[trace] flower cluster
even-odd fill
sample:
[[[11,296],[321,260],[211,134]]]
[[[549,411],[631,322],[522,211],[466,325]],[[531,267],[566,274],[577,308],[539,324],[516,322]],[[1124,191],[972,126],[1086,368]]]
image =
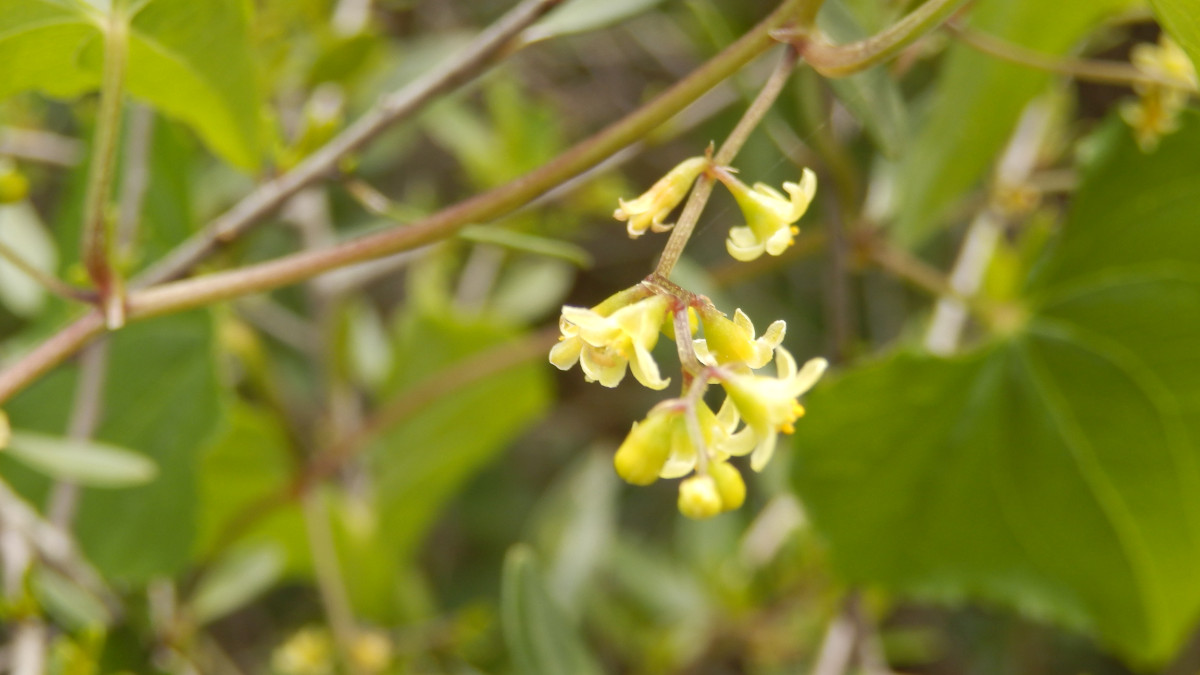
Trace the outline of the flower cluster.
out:
[[[786,328],[784,321],[775,321],[759,336],[750,318],[738,308],[730,319],[707,299],[678,287],[656,274],[590,308],[567,306],[562,309],[559,343],[549,352],[550,363],[565,371],[579,363],[588,381],[615,388],[629,371],[640,384],[658,391],[670,385],[651,353],[663,335],[676,343],[682,370],[681,396],[662,401],[632,428],[614,456],[615,471],[630,484],[648,485],[660,479],[680,478],[678,507],[685,516],[704,519],[742,506],[747,488],[732,458],[748,456],[750,468],[759,472],[768,464],[777,446],[779,433],[790,433],[805,410],[797,400],[819,380],[828,365],[823,358],[813,358],[801,367],[782,345]],[[746,218],[746,225],[732,228],[726,247],[737,260],[751,260],[765,253],[778,256],[790,245],[797,230],[792,224],[804,214],[817,188],[814,173],[805,169],[799,183],[784,183],[786,196],[760,183],[749,188],[734,176],[734,169],[714,165],[707,157],[695,157],[680,163],[643,195],[631,201],[621,200],[615,218],[628,221],[630,236],[669,229],[663,220],[684,198],[699,175],[707,173],[731,190]],[[723,402],[715,413],[704,398],[711,385],[718,385],[724,392]],[[761,373],[774,361],[773,374]]]
[[[637,238],[647,231],[662,232],[670,230],[674,226],[663,222],[685,197],[696,179],[706,172],[730,189],[742,212],[747,224],[731,228],[726,243],[727,252],[738,261],[752,261],[765,253],[774,256],[780,255],[792,244],[800,229],[794,225],[806,212],[816,191],[816,174],[808,169],[804,169],[799,183],[785,182],[783,186],[786,196],[763,182],[748,187],[736,177],[734,168],[715,165],[709,158],[697,156],[684,160],[653,185],[649,190],[634,200],[619,200],[619,207],[614,213],[615,219],[628,222],[627,230],[630,237]]]
[[[550,351],[550,362],[564,371],[580,362],[586,379],[612,388],[622,381],[627,367],[642,385],[658,390],[668,385],[650,352],[661,334],[685,343],[680,351],[695,357],[694,372],[684,369],[685,388],[680,397],[660,402],[632,429],[613,457],[616,471],[626,482],[646,486],[661,478],[678,478],[694,474],[680,484],[679,509],[690,518],[706,518],[741,506],[746,490],[740,473],[728,459],[749,455],[751,469],[761,471],[773,456],[779,432],[790,433],[805,410],[796,400],[816,383],[826,368],[826,360],[815,357],[799,369],[793,356],[781,346],[785,331],[784,321],[776,321],[759,337],[749,317],[739,309],[730,320],[705,299],[677,289],[658,286],[650,280],[614,295],[593,308],[563,307],[560,342]],[[673,319],[680,313],[686,322],[690,310],[698,313],[702,338],[679,334]],[[715,413],[702,398],[706,388],[715,382],[724,390],[725,400]],[[774,360],[774,376],[756,373]]]
[[[1189,90],[1196,90],[1197,78],[1193,65],[1181,48],[1163,33],[1158,45],[1142,44],[1135,46],[1131,54],[1131,60],[1134,66],[1145,75],[1169,82],[1177,82],[1178,86],[1156,83],[1140,83],[1134,87],[1139,97],[1137,101],[1126,102],[1120,109],[1121,116],[1133,129],[1136,140],[1144,152],[1153,152],[1162,137],[1177,130],[1179,114],[1187,104]]]

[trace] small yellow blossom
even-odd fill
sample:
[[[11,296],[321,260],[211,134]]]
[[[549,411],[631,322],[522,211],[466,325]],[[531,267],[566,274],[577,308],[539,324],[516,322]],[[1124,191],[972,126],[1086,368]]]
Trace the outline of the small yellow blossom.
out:
[[[1157,45],[1149,44],[1139,44],[1132,47],[1130,59],[1133,65],[1143,73],[1179,82],[1180,86],[1185,88],[1195,85],[1197,78],[1193,64],[1181,47],[1163,32]]]
[[[754,435],[749,429],[734,433],[740,421],[735,407],[728,397],[715,415],[708,406],[702,403],[697,406],[697,419],[708,460],[721,461],[732,455],[737,456],[748,454],[754,446]],[[659,472],[662,478],[678,478],[691,473],[698,463],[695,447],[687,431],[686,420],[681,417],[674,430],[674,435],[670,456]]]
[[[391,663],[393,654],[391,641],[384,632],[376,630],[365,630],[358,633],[349,646],[347,657],[352,663],[355,671],[371,674],[383,672]]]
[[[799,183],[785,182],[783,186],[787,196],[762,183],[757,183],[752,188],[748,187],[727,170],[718,170],[715,175],[731,191],[738,203],[746,220],[746,226],[732,227],[725,245],[732,257],[740,261],[749,261],[760,257],[764,252],[777,257],[794,243],[794,237],[800,230],[792,225],[801,218],[807,210],[816,190],[816,174],[809,169],[804,169]]]
[[[652,389],[660,390],[666,387],[670,380],[661,377],[659,369],[650,352],[656,344],[671,302],[665,296],[653,295],[631,302],[626,295],[617,304],[620,308],[610,309],[607,302],[592,309],[564,305],[560,321],[561,341],[550,352],[550,362],[563,371],[579,362],[588,381],[598,381],[605,387],[615,387],[623,380],[627,366],[640,383]]]
[[[1165,80],[1177,82],[1178,86],[1155,83],[1139,83],[1134,88],[1139,96],[1138,101],[1128,101],[1121,105],[1120,114],[1132,129],[1140,148],[1145,152],[1153,151],[1162,137],[1175,131],[1179,128],[1178,116],[1187,103],[1189,89],[1194,90],[1197,82],[1194,66],[1182,49],[1163,33],[1158,44],[1139,44],[1134,47],[1131,54],[1131,62],[1141,73]]]
[[[721,377],[721,383],[742,418],[753,432],[756,442],[751,457],[751,468],[759,472],[769,461],[774,451],[778,432],[793,433],[795,420],[804,414],[804,409],[795,399],[811,388],[826,370],[827,362],[822,358],[810,359],[798,373],[794,358],[783,348],[775,349],[777,377],[770,377],[750,374],[726,373]]]
[[[1134,132],[1135,139],[1143,152],[1151,152],[1156,149],[1161,138],[1178,130],[1179,126],[1178,115],[1184,105],[1180,100],[1177,90],[1158,86],[1145,89],[1136,101],[1126,101],[1119,108],[1121,116]]]
[[[662,222],[687,194],[696,178],[709,166],[710,160],[704,157],[692,157],[680,163],[658,181],[647,191],[636,199],[628,201],[619,200],[619,207],[614,213],[614,219],[628,221],[627,230],[631,238],[638,238],[649,229],[655,232],[666,232],[674,226]]]
[[[707,308],[701,311],[701,322],[706,338],[694,341],[694,349],[700,361],[707,365],[725,365],[733,363],[743,363],[754,369],[761,368],[771,361],[775,348],[780,345],[785,335],[786,325],[784,321],[778,320],[772,323],[761,337],[756,338],[753,323],[741,309],[737,309],[732,321],[713,308]]]
[[[11,439],[11,427],[6,413],[2,410],[0,410],[0,449],[7,447]]]
[[[271,661],[273,669],[283,675],[327,675],[333,672],[333,645],[330,635],[323,629],[310,627],[300,630],[274,651]]]

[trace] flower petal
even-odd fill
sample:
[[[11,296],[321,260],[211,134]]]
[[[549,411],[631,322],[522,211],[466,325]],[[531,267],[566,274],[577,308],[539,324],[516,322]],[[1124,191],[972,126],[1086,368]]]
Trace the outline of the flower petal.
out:
[[[572,367],[579,361],[583,342],[577,337],[569,337],[556,344],[551,350],[549,356],[549,360],[553,365],[561,370],[568,370]]]

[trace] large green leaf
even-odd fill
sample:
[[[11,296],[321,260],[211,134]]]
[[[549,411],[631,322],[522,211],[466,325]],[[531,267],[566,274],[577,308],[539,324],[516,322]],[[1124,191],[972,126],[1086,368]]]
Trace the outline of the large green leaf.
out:
[[[196,550],[202,557],[216,553],[216,547],[231,544],[223,540],[228,534],[227,528],[240,526],[236,524],[265,499],[274,498],[289,488],[295,476],[297,457],[290,453],[286,433],[277,419],[265,410],[240,401],[230,404],[227,424],[220,435],[203,451],[198,472],[198,488],[200,504]],[[280,506],[242,533],[238,543],[245,546],[277,549],[285,552],[286,572],[295,575],[305,575],[312,571],[302,513],[297,502]]]
[[[1200,618],[1200,359],[1195,348],[1200,338],[1200,204],[1185,187],[1200,181],[1200,117],[1188,114],[1184,130],[1166,139],[1154,155],[1143,155],[1119,122],[1106,127],[1100,153],[1080,190],[1063,234],[1028,287],[1028,321],[1015,335],[953,360],[903,353],[850,373],[811,396],[811,415],[799,429],[795,481],[819,529],[828,537],[838,567],[849,579],[934,598],[984,598],[1091,631],[1135,662],[1161,662],[1172,655]]]
[[[148,0],[134,4],[129,19],[126,79],[129,93],[193,127],[218,154],[243,168],[253,168],[260,162],[260,103],[247,36],[247,5],[239,0],[208,0],[200,4],[186,0]],[[11,0],[0,4],[0,61],[6,65],[0,73],[0,98],[31,88],[55,97],[73,97],[99,87],[103,68],[103,33],[109,20],[94,7],[80,0]]]
[[[1187,53],[1193,64],[1200,64],[1200,3],[1196,0],[1151,0],[1151,4],[1159,20],[1168,32],[1182,47]]]
[[[108,371],[103,394],[103,416],[95,438],[143,453],[159,467],[156,479],[142,486],[120,490],[84,490],[75,520],[77,537],[86,555],[109,580],[136,583],[181,570],[189,560],[195,528],[195,477],[200,449],[222,420],[212,345],[213,333],[208,313],[196,312],[130,325],[111,337]],[[73,368],[62,368],[18,396],[7,407],[15,427],[62,434],[73,398],[76,374]],[[27,479],[22,486],[26,491],[36,488]]]
[[[1009,137],[1025,104],[1047,85],[1051,75],[979,53],[963,45],[953,45],[946,54],[928,114],[897,170],[899,210],[894,236],[904,244],[917,243],[937,230],[952,203],[982,178]],[[1049,3],[1038,0],[983,0],[973,6],[968,16],[972,28],[1047,54],[1065,54],[1098,19],[1115,9],[1129,4],[1129,0],[1065,0]]]

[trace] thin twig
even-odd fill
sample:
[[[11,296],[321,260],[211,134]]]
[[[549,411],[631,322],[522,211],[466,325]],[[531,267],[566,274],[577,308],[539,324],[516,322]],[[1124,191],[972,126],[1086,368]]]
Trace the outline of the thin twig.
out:
[[[113,616],[119,616],[122,611],[119,599],[107,586],[103,578],[82,555],[72,538],[64,531],[39,515],[35,508],[19,496],[4,480],[0,477],[0,531],[17,533],[29,542],[39,557],[48,565],[97,597]]]
[[[983,53],[1024,66],[1066,75],[1075,79],[1122,86],[1145,85],[1157,85],[1197,93],[1197,88],[1194,83],[1145,72],[1126,62],[1058,57],[1034,51],[953,22],[948,22],[943,27],[964,44]]]
[[[924,4],[893,25],[875,35],[860,41],[843,45],[835,45],[819,40],[808,40],[805,34],[781,34],[780,38],[801,43],[804,60],[818,72],[827,77],[844,77],[866,69],[890,58],[951,16],[966,0],[927,0]]]
[[[250,229],[299,190],[334,173],[342,159],[359,149],[396,123],[411,116],[437,97],[471,80],[496,61],[516,35],[563,0],[524,0],[481,33],[466,50],[398,91],[386,97],[348,128],[289,172],[260,186],[231,209],[175,249],[138,278],[135,284],[138,288],[153,285],[181,276],[219,247]]]
[[[108,361],[108,341],[101,340],[93,343],[83,350],[79,359],[79,370],[67,433],[70,438],[84,440],[92,438],[98,426],[103,410],[103,399]],[[79,488],[77,484],[67,481],[57,481],[52,489],[46,510],[51,523],[67,531],[73,520],[78,500]]]
[[[723,166],[730,164],[778,97],[796,65],[798,54],[794,48],[789,48],[776,68],[713,158],[714,165]],[[713,190],[715,179],[707,171],[697,181],[673,230],[655,270],[656,275],[667,278],[677,263]]]
[[[949,289],[937,303],[924,339],[926,348],[933,353],[946,355],[956,351],[967,320],[967,309],[978,306],[978,300],[972,301],[981,285],[1003,229],[1004,219],[996,209],[988,205],[981,210],[969,226],[948,281]],[[1001,158],[996,173],[996,185],[1019,185],[1024,183],[1036,166],[1039,150],[1051,126],[1051,115],[1048,104],[1041,99],[1028,104]]]
[[[145,194],[149,184],[149,159],[155,119],[153,109],[143,104],[134,104],[130,107],[128,131],[123,156],[124,165],[117,219],[116,245],[119,253],[127,256],[132,254],[140,223]]]
[[[547,164],[504,185],[436,213],[405,228],[397,228],[353,240],[322,251],[297,253],[269,262],[131,293],[129,319],[135,319],[171,313],[290,284],[339,267],[404,251],[451,236],[466,225],[487,222],[508,213],[562,182],[594,165],[637,140],[776,43],[768,34],[791,17],[804,0],[784,0],[775,12],[748,33],[653,100],[580,143]],[[0,405],[99,333],[103,326],[98,316],[90,312],[71,324],[0,374]],[[160,272],[184,270],[209,252],[209,244],[185,244],[159,266]],[[253,214],[234,217],[229,222],[253,221],[277,205],[277,196],[255,199],[268,202],[252,209]],[[297,189],[292,178],[287,185]]]
[[[22,160],[36,162],[69,168],[78,164],[84,156],[83,144],[74,138],[42,130],[11,127],[0,127],[0,155],[7,156]]]
[[[360,672],[354,659],[350,658],[358,628],[352,610],[348,594],[344,585],[328,513],[322,495],[318,492],[311,492],[302,499],[305,526],[314,569],[316,584],[342,664],[352,673]]]
[[[65,299],[72,301],[89,303],[95,299],[95,293],[87,289],[77,288],[58,278],[39,269],[6,244],[0,242],[0,257],[51,293]]]
[[[949,296],[961,302],[968,301],[951,284],[947,278],[940,271],[904,250],[888,244],[878,239],[874,239],[862,247],[871,261],[892,274],[936,296]]]
[[[436,372],[405,390],[373,412],[362,425],[315,457],[295,482],[250,504],[226,523],[206,557],[206,561],[211,561],[267,516],[304,495],[360,455],[372,441],[388,430],[418,414],[437,401],[463,388],[526,363],[535,358],[543,357],[558,338],[559,332],[556,327],[472,355],[445,369]]]

